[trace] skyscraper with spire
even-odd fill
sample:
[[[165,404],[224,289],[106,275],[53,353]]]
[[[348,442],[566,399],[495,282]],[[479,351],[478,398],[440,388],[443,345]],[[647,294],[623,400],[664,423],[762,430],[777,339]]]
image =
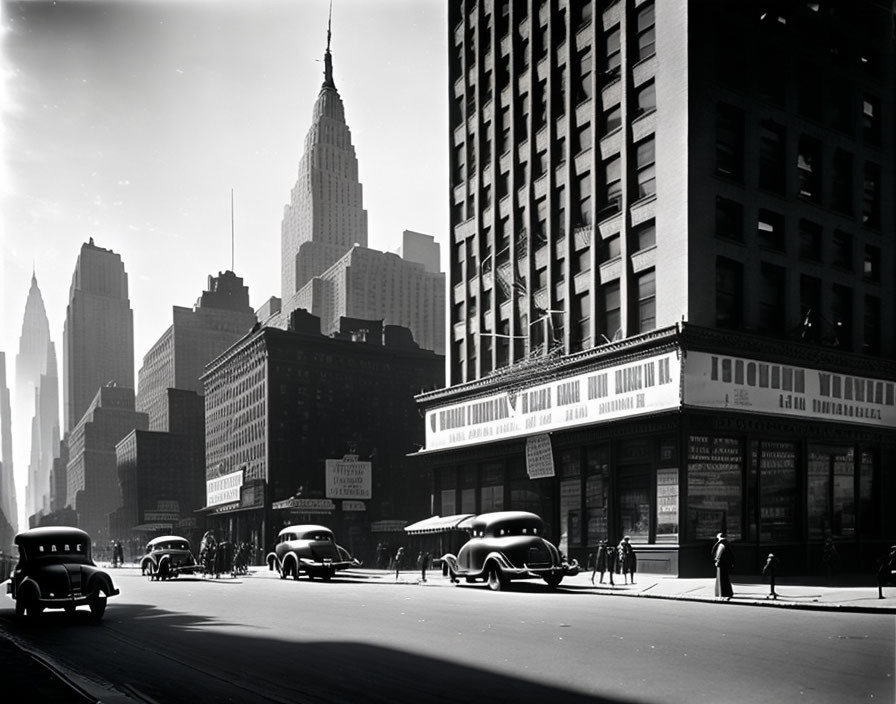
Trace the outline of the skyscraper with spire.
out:
[[[113,251],[96,246],[92,238],[82,245],[72,280],[63,333],[64,428],[68,433],[76,426],[96,396],[99,388],[112,384],[134,390],[134,353],[133,316],[128,297],[128,279],[121,257]]]
[[[342,100],[335,86],[330,46],[331,32],[328,25],[326,50],[324,56],[324,80],[314,106],[311,126],[306,137],[297,181],[292,190],[290,203],[285,207],[281,235],[282,298],[281,323],[286,327],[294,310],[303,309],[319,317],[323,334],[331,335],[339,332],[342,318],[382,320],[385,325],[407,327],[422,348],[444,353],[445,277],[438,269],[438,246],[429,235],[404,231],[404,242],[417,241],[403,256],[369,249],[367,214],[363,207],[362,187],[358,179],[358,163],[345,117]],[[429,251],[425,261],[412,252]]]
[[[16,357],[15,412],[13,421],[16,435],[19,439],[15,461],[16,471],[19,476],[18,487],[25,488],[24,499],[19,505],[19,525],[27,527],[27,517],[43,511],[45,503],[44,497],[49,492],[49,475],[52,468],[53,453],[59,439],[58,377],[55,349],[50,337],[49,325],[44,304],[35,273],[33,273],[24,313],[18,353]]]
[[[313,109],[312,124],[306,136],[297,181],[291,192],[290,203],[285,206],[281,229],[281,292],[284,316],[297,307],[294,302],[296,292],[313,277],[325,271],[356,243],[366,247],[368,238],[367,213],[363,206],[362,186],[358,178],[358,163],[345,115],[343,103],[334,82],[330,43],[331,33],[328,26],[327,45],[324,57],[324,80]]]

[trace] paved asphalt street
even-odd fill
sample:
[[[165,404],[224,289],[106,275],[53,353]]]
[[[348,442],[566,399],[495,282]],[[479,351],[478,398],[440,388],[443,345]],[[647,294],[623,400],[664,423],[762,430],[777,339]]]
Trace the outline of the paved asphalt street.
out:
[[[707,578],[688,579],[638,573],[635,584],[591,584],[591,572],[584,572],[572,578],[565,579],[561,588],[593,591],[597,595],[628,598],[657,598],[662,599],[718,602],[718,608],[758,607],[860,612],[896,615],[896,588],[890,587],[884,589],[885,599],[880,599],[872,575],[839,575],[832,586],[808,579],[794,581],[780,580],[776,588],[777,599],[769,598],[769,586],[758,579],[733,579],[735,595],[729,602],[714,598],[714,580]],[[79,678],[34,653],[0,628],[0,670],[3,674],[3,692],[28,693],[22,701],[48,701],[81,704],[100,701],[86,689],[80,687]],[[452,587],[451,582],[438,571],[427,572],[427,582],[422,583],[419,572],[403,571],[396,580],[394,573],[380,570],[357,569],[350,572],[362,579],[396,584],[397,588],[412,586],[429,588]],[[107,703],[132,701],[121,694],[101,700]],[[0,587],[0,598],[8,599],[4,582]]]

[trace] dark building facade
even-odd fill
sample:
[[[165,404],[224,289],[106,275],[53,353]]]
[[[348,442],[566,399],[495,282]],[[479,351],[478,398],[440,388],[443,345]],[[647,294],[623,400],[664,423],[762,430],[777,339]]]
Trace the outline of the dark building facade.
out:
[[[427,418],[426,464],[434,473],[436,504],[443,514],[527,507],[544,513],[560,546],[581,559],[602,539],[632,538],[644,569],[691,575],[711,568],[705,545],[722,529],[735,540],[749,570],[770,547],[783,553],[794,569],[816,570],[826,530],[841,544],[846,566],[859,568],[896,533],[888,507],[896,501],[894,477],[893,356],[896,351],[894,300],[894,127],[892,3],[731,3],[637,0],[603,2],[453,1],[449,10],[451,191],[448,388],[419,397]]]
[[[334,527],[344,545],[360,557],[373,554],[374,533],[391,530],[399,534],[403,525],[428,513],[429,481],[413,468],[407,455],[423,443],[423,425],[414,401],[415,394],[438,385],[444,377],[444,357],[419,349],[408,331],[367,320],[343,320],[342,333],[331,338],[320,334],[320,319],[303,311],[294,311],[289,331],[264,326],[242,339],[210,364],[204,377],[206,420],[206,508],[209,525],[221,536],[269,549],[279,528],[288,523],[314,522]]]

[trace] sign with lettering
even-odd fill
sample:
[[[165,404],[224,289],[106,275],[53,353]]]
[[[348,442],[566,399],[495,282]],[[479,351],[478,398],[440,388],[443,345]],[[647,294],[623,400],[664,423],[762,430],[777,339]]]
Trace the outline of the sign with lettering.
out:
[[[428,410],[426,414],[426,450],[430,451],[504,439],[545,433],[552,430],[613,420],[677,408],[680,404],[680,362],[677,352],[670,352],[633,362],[612,366],[523,388],[517,391],[498,393],[472,400]]]
[[[372,477],[371,462],[339,459],[328,459],[325,464],[326,478],[326,497],[333,499],[372,499]]]
[[[242,486],[244,470],[242,470],[219,476],[213,479],[207,480],[207,497],[206,506],[213,506],[224,503],[233,502],[239,502],[240,498],[240,490]]]
[[[896,382],[835,373],[813,369],[700,352],[688,352],[684,364],[683,401],[687,405],[837,421],[896,428]]]
[[[363,501],[353,500],[343,500],[342,505],[342,510],[349,512],[362,512],[366,511],[366,505]]]
[[[550,436],[546,433],[541,435],[528,437],[526,441],[526,456],[527,472],[530,479],[542,478],[555,476],[552,448]]]

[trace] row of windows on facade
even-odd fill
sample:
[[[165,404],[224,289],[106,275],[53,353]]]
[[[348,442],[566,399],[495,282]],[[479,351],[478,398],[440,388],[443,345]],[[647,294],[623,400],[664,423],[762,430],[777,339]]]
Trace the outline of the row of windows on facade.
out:
[[[795,179],[795,195],[821,206],[827,201],[830,208],[842,214],[851,216],[855,214],[854,155],[845,149],[835,147],[830,159],[829,180],[825,181],[823,160],[825,149],[822,141],[801,133],[796,145]],[[787,130],[781,125],[767,119],[761,123],[759,139],[758,170],[758,187],[785,196],[788,180],[788,153]],[[716,157],[716,173],[743,183],[747,149],[744,135],[743,112],[720,103],[717,122]],[[862,173],[862,192],[861,221],[864,226],[880,228],[881,190],[881,168],[877,163],[865,161]]]
[[[799,274],[799,311],[788,306],[788,277],[796,275],[786,268],[766,262],[761,262],[758,280],[749,276],[749,299],[742,263],[721,256],[716,258],[716,325],[722,328],[735,329],[754,328],[760,333],[832,345],[848,351],[853,349],[854,291],[850,287],[837,284],[831,285],[825,301],[821,279],[805,274]],[[861,351],[868,354],[878,354],[881,350],[881,298],[864,294],[860,318],[863,322]],[[756,297],[758,305],[755,320],[748,326],[744,313],[746,302]]]
[[[865,243],[860,259],[855,255],[856,246],[862,246],[851,233],[838,228],[834,229],[826,239],[823,225],[801,217],[797,225],[797,238],[794,238],[797,245],[799,258],[811,263],[825,263],[843,270],[855,272],[857,258],[861,265],[861,275],[868,282],[879,283],[881,275],[881,251],[879,247]],[[756,244],[763,249],[787,253],[789,241],[785,215],[768,209],[759,208],[756,218]],[[715,235],[719,237],[741,243],[745,243],[745,221],[743,204],[735,200],[719,196],[716,199]]]

